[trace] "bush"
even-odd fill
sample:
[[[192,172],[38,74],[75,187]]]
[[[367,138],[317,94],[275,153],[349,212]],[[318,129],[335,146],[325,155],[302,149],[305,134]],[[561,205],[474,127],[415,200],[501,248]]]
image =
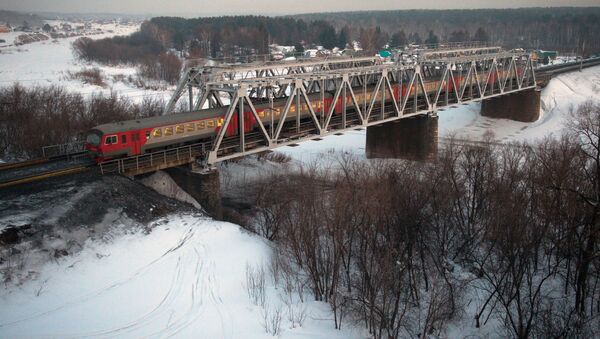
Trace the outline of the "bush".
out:
[[[181,60],[175,55],[171,53],[161,53],[157,58],[147,58],[142,62],[138,68],[138,73],[143,77],[155,80],[164,81],[170,84],[175,84],[179,81],[182,64]]]
[[[142,26],[142,30],[126,37],[120,36],[96,40],[85,37],[80,38],[73,42],[72,47],[75,55],[79,58],[86,61],[94,61],[108,64],[112,64],[127,63],[125,64],[137,63],[149,57],[154,57],[164,51],[165,47],[155,37],[150,30]]]
[[[74,72],[68,72],[69,77],[72,79],[76,79],[81,81],[86,84],[90,84],[102,87],[106,87],[103,76],[99,68],[86,68],[78,72],[72,73]]]

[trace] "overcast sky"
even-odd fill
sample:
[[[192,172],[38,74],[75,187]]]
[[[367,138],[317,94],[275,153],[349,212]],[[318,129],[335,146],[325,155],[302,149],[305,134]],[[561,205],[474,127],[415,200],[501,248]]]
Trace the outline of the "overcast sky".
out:
[[[455,0],[451,1],[429,0],[279,0],[275,1],[271,0],[0,0],[0,9],[24,11],[90,13],[163,14],[167,15],[200,16],[220,14],[282,14],[336,11],[409,9],[422,8],[427,9],[486,8],[544,7],[555,6],[600,6],[600,0]]]

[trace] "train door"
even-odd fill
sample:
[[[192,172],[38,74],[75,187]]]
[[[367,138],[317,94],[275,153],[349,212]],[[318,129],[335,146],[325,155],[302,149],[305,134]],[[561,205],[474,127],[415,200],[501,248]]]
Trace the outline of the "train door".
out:
[[[131,131],[129,137],[131,141],[131,155],[136,155],[140,154],[141,144],[140,131]]]

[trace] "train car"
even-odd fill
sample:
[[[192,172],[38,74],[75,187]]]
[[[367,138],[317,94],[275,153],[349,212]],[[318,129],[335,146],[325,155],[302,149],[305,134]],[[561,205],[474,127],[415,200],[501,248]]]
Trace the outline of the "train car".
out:
[[[89,131],[86,140],[86,148],[90,154],[99,163],[111,159],[142,154],[171,147],[208,140],[215,137],[221,128],[228,108],[224,107],[185,113],[180,113],[100,125]],[[328,112],[332,104],[335,105],[333,115],[342,112],[342,100],[346,100],[347,107],[351,109],[355,105],[349,93],[346,98],[341,97],[333,104],[333,93],[326,93],[325,98],[322,102],[319,93],[308,95],[314,112]],[[287,100],[287,98],[274,100],[272,109],[269,103],[256,103],[255,107],[259,118],[264,126],[269,126],[271,121],[278,122]],[[373,87],[368,87],[365,95],[362,87],[354,89],[356,99],[359,104],[366,102],[370,104],[373,94]],[[244,112],[244,132],[250,132],[258,127],[254,114],[249,110]],[[414,95],[414,88],[409,89],[406,84],[401,87],[395,83],[392,87],[393,98],[398,101],[399,93],[404,97]],[[440,81],[433,80],[424,83],[425,91],[430,94],[437,91],[440,85]],[[234,115],[225,136],[232,136],[238,133],[237,115]],[[300,108],[301,120],[310,118],[307,103],[302,103]],[[296,106],[292,105],[286,120],[293,120],[297,119]],[[445,89],[449,92],[454,91],[453,85],[450,81]],[[494,72],[488,81],[493,83],[497,80]],[[381,100],[381,91],[377,92],[375,100]],[[462,77],[454,77],[457,84],[462,82]],[[417,86],[417,94],[422,93],[422,89]],[[386,102],[392,100],[386,94]],[[499,76],[503,77],[504,71],[501,71]],[[522,69],[517,72],[522,75]]]

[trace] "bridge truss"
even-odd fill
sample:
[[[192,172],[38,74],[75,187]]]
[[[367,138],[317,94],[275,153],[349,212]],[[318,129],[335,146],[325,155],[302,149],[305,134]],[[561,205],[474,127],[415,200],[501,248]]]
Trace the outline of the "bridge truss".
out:
[[[202,96],[198,103],[199,107],[208,102],[208,107],[227,107],[222,127],[214,140],[206,158],[208,164],[268,150],[277,147],[362,127],[366,127],[418,115],[436,115],[438,110],[445,107],[472,102],[536,88],[534,66],[529,54],[510,52],[493,53],[420,60],[411,64],[393,63],[373,63],[365,66],[331,69],[318,69],[306,72],[261,77],[225,79],[205,83]],[[257,131],[248,133],[244,128],[244,120],[250,117],[258,126]],[[225,136],[232,128],[238,132],[234,137]],[[338,104],[325,109],[327,100]],[[224,104],[222,100],[208,100],[212,98],[227,98],[228,104]],[[260,111],[256,109],[257,103],[264,108]],[[268,117],[265,124],[265,113]]]
[[[382,60],[378,57],[334,57],[332,58],[321,58],[285,61],[242,64],[226,64],[210,66],[194,67],[186,69],[166,107],[162,114],[169,114],[175,110],[177,102],[187,92],[189,110],[200,110],[208,100],[211,107],[223,105],[221,98],[206,94],[206,86],[208,82],[283,76],[290,76],[312,72],[316,72],[339,69],[355,68],[380,64]]]
[[[222,108],[223,116],[217,135],[212,139],[199,143],[137,156],[112,160],[101,164],[102,173],[141,174],[163,168],[195,162],[200,158],[207,165],[303,141],[419,115],[435,116],[438,110],[536,88],[535,66],[530,55],[524,52],[502,51],[491,46],[460,51],[454,48],[448,52],[422,53],[416,58],[394,62],[383,62],[379,57],[322,59],[258,64],[229,65],[189,69],[181,80],[165,112],[170,112],[187,89],[189,105],[195,109]],[[251,129],[244,123],[251,119]]]

